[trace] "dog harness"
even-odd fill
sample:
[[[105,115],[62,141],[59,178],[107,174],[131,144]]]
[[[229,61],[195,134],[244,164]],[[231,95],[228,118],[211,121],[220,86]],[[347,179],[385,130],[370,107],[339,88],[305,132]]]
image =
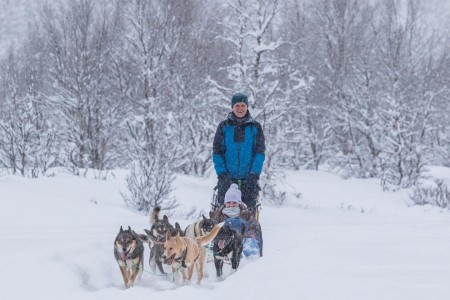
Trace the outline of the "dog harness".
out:
[[[186,266],[185,261],[187,253],[187,249],[186,247],[182,254],[182,256],[175,259],[174,260],[180,263],[181,263],[181,267],[186,268],[187,268],[187,264]],[[199,253],[197,257],[195,258],[193,262],[196,262],[199,257],[200,253]]]
[[[153,242],[156,246],[156,244],[163,245],[165,242],[165,236],[159,236],[155,239],[157,240]]]
[[[187,254],[187,248],[185,248],[184,252],[183,250],[182,256],[174,259],[176,262],[181,262],[181,266],[184,268],[188,268],[187,267],[185,263],[185,259]]]

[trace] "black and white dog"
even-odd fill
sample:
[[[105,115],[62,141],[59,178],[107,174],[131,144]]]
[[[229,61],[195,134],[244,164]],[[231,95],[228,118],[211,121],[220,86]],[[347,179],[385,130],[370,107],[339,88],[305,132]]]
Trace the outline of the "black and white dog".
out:
[[[211,232],[211,231],[218,222],[215,220],[211,218],[211,211],[210,214],[210,218],[206,218],[203,214],[201,219],[187,226],[183,234],[187,237],[194,238],[200,236],[204,236]]]
[[[229,224],[225,223],[213,241],[213,250],[214,262],[216,270],[216,275],[220,278],[223,273],[223,261],[229,259],[229,254],[232,253],[231,258],[232,272],[235,272],[239,266],[243,249],[243,241],[245,230],[245,224],[242,224],[240,231],[232,228]]]

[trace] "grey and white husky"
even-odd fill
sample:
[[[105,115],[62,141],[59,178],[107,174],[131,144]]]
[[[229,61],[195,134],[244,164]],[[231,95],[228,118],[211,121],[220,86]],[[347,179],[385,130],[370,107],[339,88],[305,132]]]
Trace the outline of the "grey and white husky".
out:
[[[143,243],[139,235],[137,234],[128,226],[128,230],[123,230],[121,226],[117,236],[114,243],[114,255],[117,262],[120,268],[121,272],[124,282],[126,288],[133,286],[135,280],[141,276],[143,271],[143,266],[144,248]]]

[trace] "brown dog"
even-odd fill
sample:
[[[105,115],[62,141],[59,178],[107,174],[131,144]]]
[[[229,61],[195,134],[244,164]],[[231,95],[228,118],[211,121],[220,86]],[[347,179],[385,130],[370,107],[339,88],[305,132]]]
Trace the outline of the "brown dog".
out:
[[[166,240],[164,244],[164,252],[162,256],[166,264],[171,265],[174,273],[180,269],[184,282],[186,283],[190,282],[193,274],[194,265],[196,266],[197,274],[197,284],[200,284],[203,277],[203,269],[205,261],[205,249],[203,246],[213,240],[219,231],[223,224],[224,223],[219,223],[214,227],[210,233],[205,236],[196,237],[195,240],[187,237],[181,237],[179,233],[173,238],[168,232],[166,235]]]

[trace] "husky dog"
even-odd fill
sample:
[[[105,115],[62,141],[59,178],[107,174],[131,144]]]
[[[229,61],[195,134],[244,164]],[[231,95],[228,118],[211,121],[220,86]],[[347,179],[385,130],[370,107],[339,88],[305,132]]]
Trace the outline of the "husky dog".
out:
[[[144,247],[142,241],[139,236],[128,226],[128,230],[124,230],[120,226],[120,230],[115,240],[114,245],[114,254],[115,258],[119,265],[122,275],[124,282],[126,288],[132,287],[136,279],[142,275],[143,267]]]
[[[219,279],[222,275],[223,261],[228,259],[229,254],[232,253],[231,262],[232,268],[232,272],[235,272],[239,266],[240,261],[243,249],[243,241],[246,227],[242,223],[240,231],[239,231],[231,227],[229,224],[225,223],[225,224],[220,230],[215,238],[214,237],[213,244],[214,262],[216,270],[216,274]]]
[[[177,222],[175,222],[175,229],[171,231],[171,235],[174,236],[179,233],[181,237],[182,236],[185,236],[184,232],[181,228],[180,224]]]
[[[165,241],[166,233],[169,232],[174,237],[178,232],[183,236],[183,231],[178,223],[175,224],[175,228],[169,221],[168,218],[165,214],[162,219],[159,218],[159,214],[161,209],[159,206],[154,207],[150,216],[150,230],[145,230],[148,237],[149,246],[153,242],[153,246],[151,247],[150,254],[149,265],[152,271],[155,272],[157,267],[162,274],[166,274],[163,269],[161,257],[163,253],[163,245]]]
[[[162,263],[163,261],[162,256],[164,252],[163,246],[165,241],[166,236],[154,236],[150,230],[144,229],[147,235],[149,244],[153,243],[153,246],[151,246],[149,262],[150,268],[155,272],[155,265],[157,266],[161,274],[166,274],[163,268]],[[181,229],[180,225],[176,221],[175,226],[175,232],[170,231],[172,236],[176,236],[176,234],[180,233],[180,235],[183,235],[183,231]]]
[[[194,239],[199,236],[204,236],[211,232],[211,231],[215,225],[219,222],[212,217],[214,217],[213,212],[209,212],[210,219],[209,217],[209,219],[202,215],[202,219],[199,220],[187,226],[184,232],[184,236]],[[213,261],[212,248],[211,244],[209,243],[205,246],[208,251],[207,252],[207,262]],[[206,273],[205,276],[207,275]]]
[[[209,233],[218,222],[213,219],[211,219],[212,212],[210,212],[210,217],[209,219],[202,215],[202,219],[187,226],[184,232],[184,236],[194,238],[200,236],[204,236]]]
[[[176,234],[174,226],[169,223],[168,217],[165,214],[161,220],[159,217],[159,213],[161,209],[159,206],[155,206],[150,216],[150,231],[154,237],[163,236],[165,236],[167,231],[170,231]]]
[[[203,277],[203,269],[205,261],[205,250],[203,246],[213,240],[219,231],[223,224],[224,223],[219,223],[214,227],[210,233],[205,236],[195,238],[195,240],[187,237],[181,237],[179,233],[173,238],[168,231],[166,234],[166,240],[164,244],[164,252],[162,256],[166,264],[171,265],[173,273],[180,270],[184,281],[186,283],[190,282],[193,274],[194,265],[196,266],[197,272],[197,284],[200,284]],[[187,274],[185,273],[187,268]]]

